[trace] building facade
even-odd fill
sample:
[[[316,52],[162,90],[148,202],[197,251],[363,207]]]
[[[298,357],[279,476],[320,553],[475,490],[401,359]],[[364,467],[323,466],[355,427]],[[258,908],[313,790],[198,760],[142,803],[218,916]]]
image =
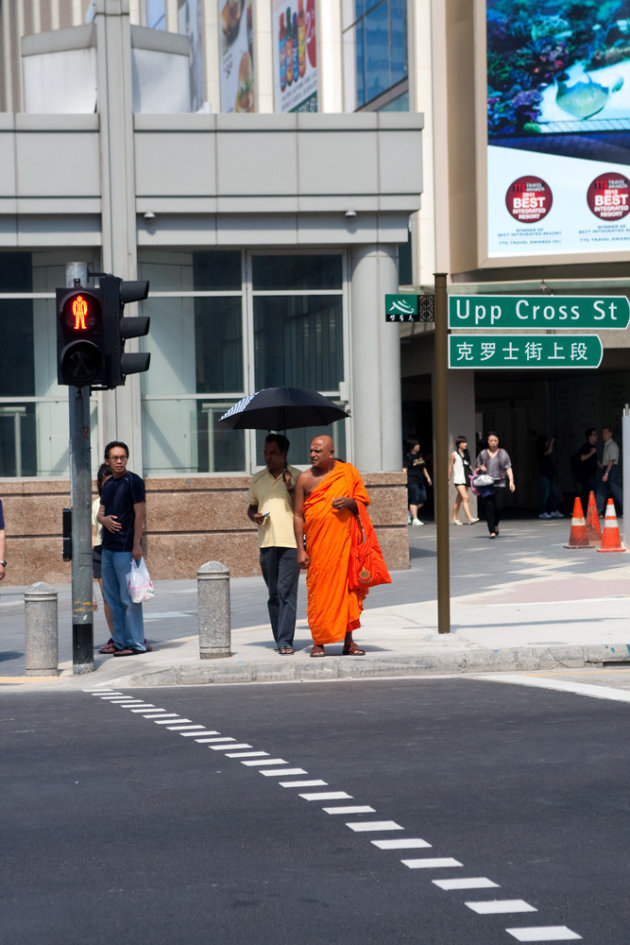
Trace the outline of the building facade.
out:
[[[60,558],[61,507],[71,504],[68,480],[68,391],[56,384],[55,288],[64,285],[69,262],[86,262],[90,271],[150,280],[150,296],[139,309],[151,318],[150,334],[139,343],[152,354],[149,372],[128,377],[126,386],[93,395],[91,440],[94,472],[109,439],[122,439],[130,445],[130,467],[146,476],[148,491],[147,549],[155,577],[192,577],[204,560],[222,560],[235,575],[257,572],[256,541],[245,515],[247,478],[261,463],[262,433],[224,429],[218,419],[237,399],[262,387],[286,384],[315,388],[351,411],[351,418],[332,429],[339,455],[357,464],[372,488],[376,524],[391,567],[405,567],[408,561],[401,451],[400,358],[397,328],[384,322],[383,298],[398,289],[398,246],[408,246],[409,216],[420,208],[422,117],[410,111],[339,115],[321,110],[273,111],[274,54],[271,42],[272,4],[242,4],[243,22],[235,25],[221,17],[222,4],[129,4],[127,0],[34,4],[1,2],[4,61],[0,131],[0,307],[7,365],[0,394],[0,475],[11,546],[12,582],[67,579],[69,571]],[[249,57],[263,63],[256,72],[255,114],[224,106],[235,75],[227,65]],[[317,430],[290,431],[292,463],[307,465],[307,444]],[[326,59],[328,25],[323,14],[316,49]],[[305,96],[326,98],[324,81]],[[306,25],[295,31],[306,56]]]

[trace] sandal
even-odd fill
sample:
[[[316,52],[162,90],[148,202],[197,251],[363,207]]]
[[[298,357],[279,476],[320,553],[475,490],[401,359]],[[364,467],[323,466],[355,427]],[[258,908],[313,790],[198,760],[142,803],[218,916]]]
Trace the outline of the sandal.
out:
[[[115,648],[114,643],[112,637],[99,649],[99,653],[104,654],[112,654],[115,652]]]
[[[325,653],[324,646],[320,645],[313,645],[310,655],[312,657],[324,657]]]
[[[342,653],[342,655],[346,655],[359,656],[365,655],[365,650],[358,647],[356,643],[352,642],[349,646],[344,646]]]
[[[293,647],[289,646],[284,646],[279,648],[278,652],[282,655],[293,655],[294,651]]]

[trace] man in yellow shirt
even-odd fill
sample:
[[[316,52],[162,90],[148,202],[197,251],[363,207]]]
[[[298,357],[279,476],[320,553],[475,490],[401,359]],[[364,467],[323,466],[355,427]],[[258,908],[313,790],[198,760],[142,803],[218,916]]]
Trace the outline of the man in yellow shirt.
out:
[[[280,655],[294,654],[293,643],[295,629],[297,596],[299,573],[293,514],[293,498],[296,480],[301,470],[287,465],[289,440],[281,434],[272,433],[266,437],[264,448],[265,469],[254,475],[251,480],[248,495],[248,518],[258,526],[258,536],[261,569],[268,589],[268,609],[273,635]]]

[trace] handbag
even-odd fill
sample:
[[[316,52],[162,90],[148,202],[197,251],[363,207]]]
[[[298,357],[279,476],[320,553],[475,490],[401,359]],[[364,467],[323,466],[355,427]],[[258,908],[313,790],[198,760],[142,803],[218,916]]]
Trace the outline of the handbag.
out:
[[[492,486],[494,485],[494,478],[490,475],[486,473],[479,473],[471,477],[471,484],[474,488],[479,489]]]
[[[138,559],[132,559],[131,569],[127,576],[127,586],[129,594],[133,603],[142,603],[154,598],[154,591],[153,584],[146,565],[144,558]]]
[[[351,551],[348,576],[348,588],[354,591],[367,590],[371,587],[392,582],[382,554],[374,529],[367,512],[362,502],[357,500],[357,505],[359,512],[359,518],[356,523],[359,532],[363,532],[358,542],[353,541]]]

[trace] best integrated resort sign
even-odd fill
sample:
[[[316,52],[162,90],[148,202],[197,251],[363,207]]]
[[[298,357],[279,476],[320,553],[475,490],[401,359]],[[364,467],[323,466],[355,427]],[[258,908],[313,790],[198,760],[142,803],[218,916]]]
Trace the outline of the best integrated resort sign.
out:
[[[487,149],[486,156],[487,260],[518,257],[547,257],[551,254],[577,256],[605,254],[612,258],[626,258],[630,242],[630,21],[624,0],[595,4],[577,4],[572,0],[555,0],[515,3],[511,0],[485,0]]]

